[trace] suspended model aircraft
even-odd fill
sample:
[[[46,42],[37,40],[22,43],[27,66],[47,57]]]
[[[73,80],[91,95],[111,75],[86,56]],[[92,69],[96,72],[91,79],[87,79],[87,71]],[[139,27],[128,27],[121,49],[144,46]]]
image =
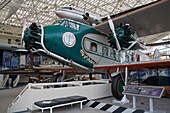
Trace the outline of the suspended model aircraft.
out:
[[[101,21],[101,17],[98,15],[93,14],[88,12],[86,12],[79,8],[73,7],[69,6],[71,7],[62,7],[56,10],[55,12],[58,17],[63,18],[69,18],[69,19],[77,21],[83,23],[90,25],[95,24],[99,24]]]
[[[170,60],[163,61],[135,62],[121,63],[127,58],[123,58],[123,54],[131,50],[143,48],[139,41],[134,36],[134,31],[139,37],[158,33],[166,31],[170,29],[169,21],[170,15],[167,15],[169,12],[170,1],[166,0],[161,0],[145,6],[116,15],[109,17],[103,22],[93,27],[79,22],[67,19],[58,20],[54,24],[46,26],[38,25],[36,23],[32,23],[24,32],[22,39],[25,44],[25,48],[29,51],[43,55],[60,62],[74,68],[44,68],[34,67],[35,70],[75,70],[77,69],[85,71],[88,73],[105,73],[115,75],[112,73],[117,71],[116,70],[122,71],[126,70],[127,73],[127,68],[130,70],[139,70],[143,69],[152,68],[165,67],[170,66]],[[115,74],[116,76],[112,77],[112,90],[113,94],[119,101],[122,97],[122,87],[123,83],[120,74]]]

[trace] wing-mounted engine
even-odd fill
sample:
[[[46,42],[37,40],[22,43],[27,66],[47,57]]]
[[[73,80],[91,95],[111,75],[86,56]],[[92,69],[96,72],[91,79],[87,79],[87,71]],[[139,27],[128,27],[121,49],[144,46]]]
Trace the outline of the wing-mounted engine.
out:
[[[87,21],[89,18],[89,13],[88,12],[83,15],[81,16],[83,16],[83,20]]]
[[[131,25],[127,23],[121,23],[120,25],[115,27],[115,32],[119,43],[122,49],[124,48],[128,48],[132,43],[130,43],[135,41],[134,34],[134,33],[131,29]],[[109,44],[110,42],[110,47],[117,48],[116,44],[116,40],[113,33],[111,33],[108,39]]]

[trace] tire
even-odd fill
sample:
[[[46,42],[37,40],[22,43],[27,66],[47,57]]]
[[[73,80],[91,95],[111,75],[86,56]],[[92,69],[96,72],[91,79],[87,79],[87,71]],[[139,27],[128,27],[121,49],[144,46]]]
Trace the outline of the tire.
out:
[[[120,74],[118,74],[118,75],[112,78],[111,90],[113,95],[117,100],[121,100],[123,96],[122,91],[123,93],[123,88],[124,84],[123,80]]]

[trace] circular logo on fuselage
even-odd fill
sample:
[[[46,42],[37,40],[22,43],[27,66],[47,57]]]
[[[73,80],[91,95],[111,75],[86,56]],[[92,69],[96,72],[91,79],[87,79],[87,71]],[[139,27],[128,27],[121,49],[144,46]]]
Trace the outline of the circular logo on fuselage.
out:
[[[76,39],[74,34],[70,32],[65,32],[62,37],[62,40],[65,46],[69,47],[73,47],[76,43]]]

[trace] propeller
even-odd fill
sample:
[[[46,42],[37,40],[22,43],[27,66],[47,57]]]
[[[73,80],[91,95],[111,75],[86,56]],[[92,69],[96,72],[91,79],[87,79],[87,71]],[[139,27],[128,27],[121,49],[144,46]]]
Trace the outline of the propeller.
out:
[[[116,41],[116,45],[118,50],[120,51],[121,49],[120,44],[117,38],[115,30],[114,24],[110,16],[108,14],[108,20],[110,28]]]
[[[24,47],[24,43],[23,40],[24,36],[24,32],[26,28],[26,18],[24,17],[23,27],[22,32],[21,43],[21,47]]]

